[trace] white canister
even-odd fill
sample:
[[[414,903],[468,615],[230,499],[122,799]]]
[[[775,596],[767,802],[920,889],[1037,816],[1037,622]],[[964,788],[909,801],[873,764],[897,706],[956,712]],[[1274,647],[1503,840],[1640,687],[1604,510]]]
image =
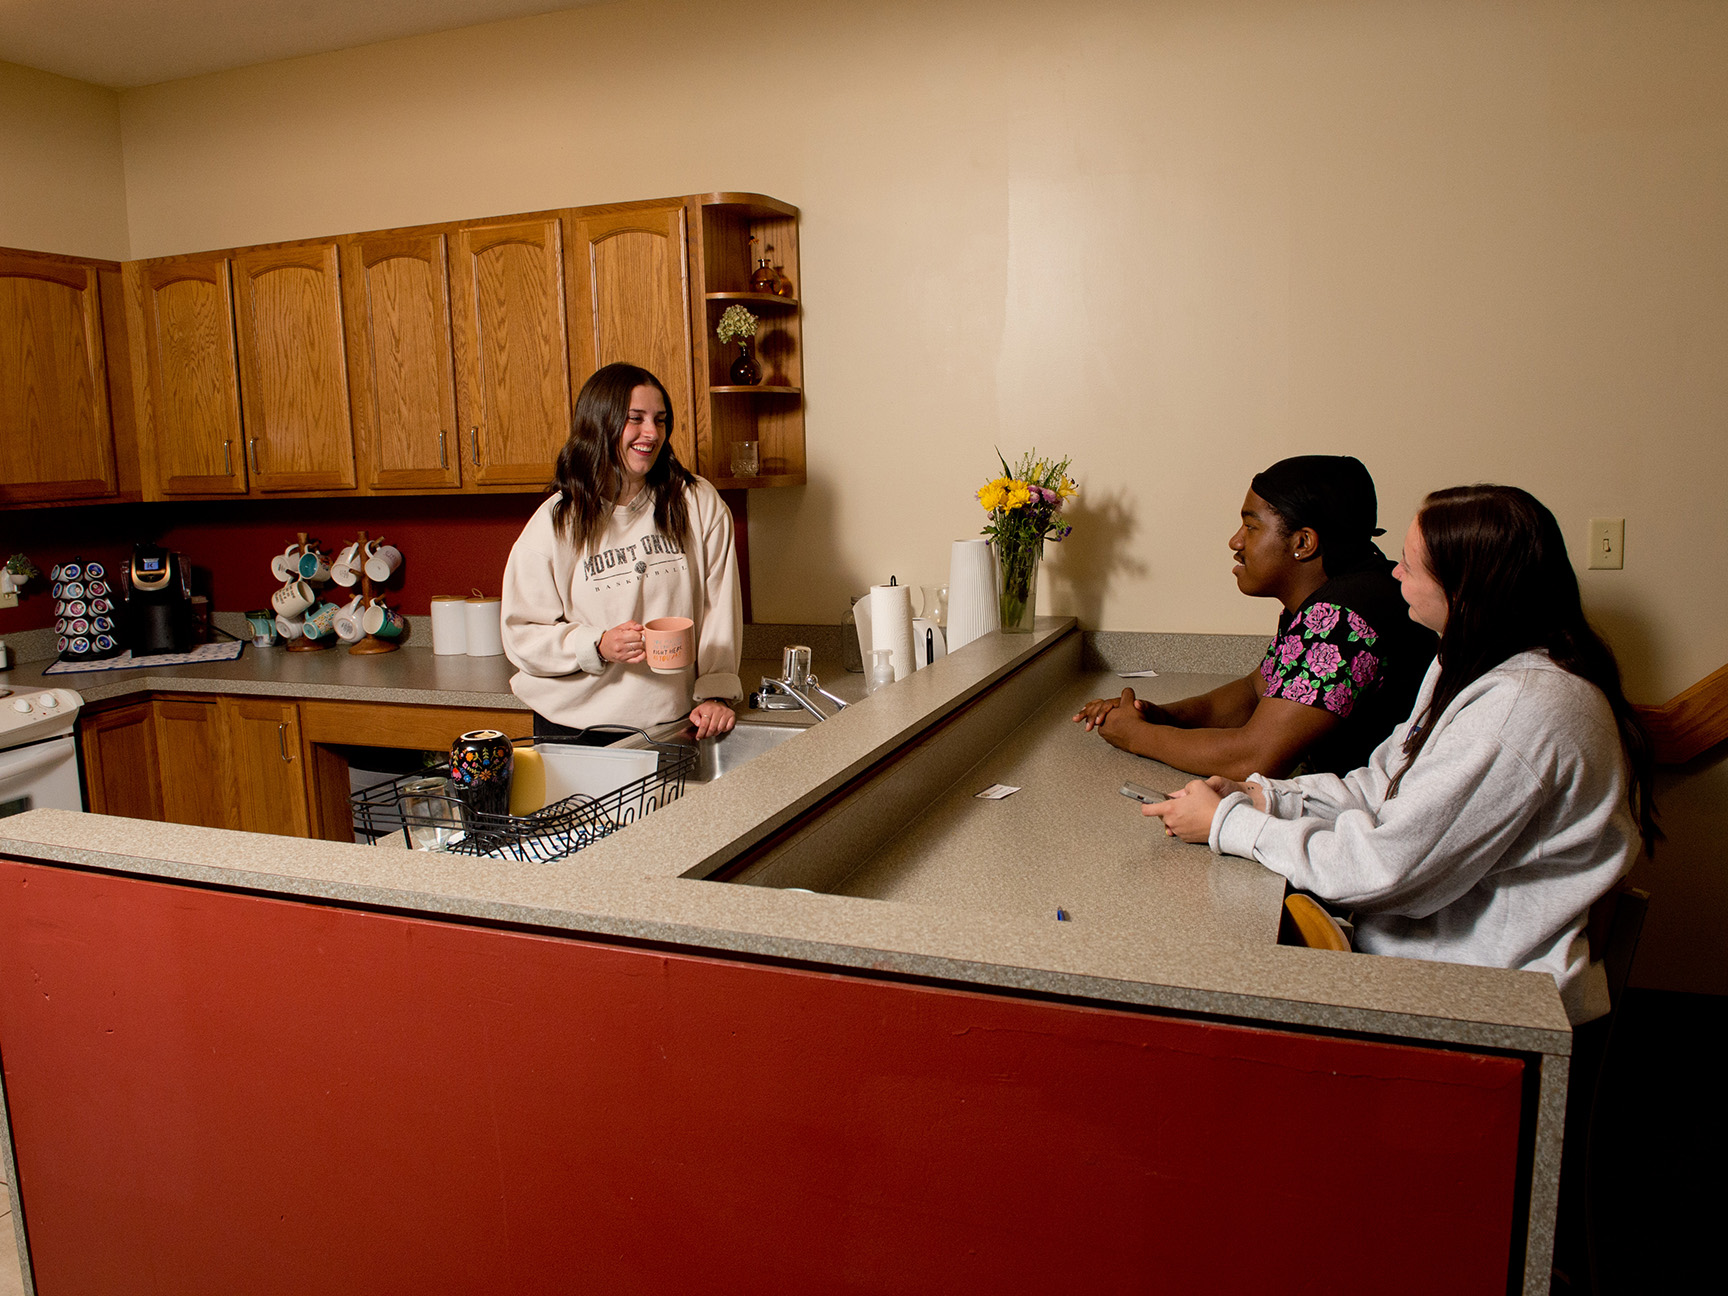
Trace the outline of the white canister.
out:
[[[484,657],[504,654],[501,636],[501,598],[477,596],[464,601],[466,645],[467,655]]]
[[[433,642],[432,650],[435,655],[459,655],[468,653],[467,618],[467,595],[440,595],[431,597],[430,604]]]

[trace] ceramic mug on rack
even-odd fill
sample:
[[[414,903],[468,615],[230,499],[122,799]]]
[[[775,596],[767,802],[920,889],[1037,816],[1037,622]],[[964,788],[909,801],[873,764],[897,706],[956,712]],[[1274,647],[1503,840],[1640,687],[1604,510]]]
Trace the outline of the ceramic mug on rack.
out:
[[[286,616],[278,614],[275,619],[275,625],[281,640],[285,643],[291,642],[300,638],[303,632],[303,622],[300,616]]]
[[[248,611],[245,615],[252,633],[254,645],[259,647],[272,646],[277,642],[278,633],[274,614],[267,610]],[[97,618],[98,626],[108,618]]]
[[[271,598],[272,607],[279,615],[293,618],[298,617],[317,602],[316,597],[310,586],[304,580],[296,579],[284,584]]]
[[[314,582],[323,582],[328,580],[332,572],[326,555],[309,543],[299,560],[298,573],[302,579]]]
[[[334,622],[334,627],[337,637],[344,643],[356,643],[363,637],[365,632],[361,624],[361,620],[365,605],[364,600],[360,595],[356,595],[338,610]]]
[[[303,622],[303,632],[306,638],[315,640],[329,637],[335,633],[335,624],[338,611],[337,605],[331,602],[322,602],[306,612]]]
[[[361,626],[365,633],[383,639],[394,639],[400,637],[406,628],[406,618],[397,610],[387,606],[380,597],[374,597],[366,607],[361,617]]]
[[[301,546],[296,543],[290,543],[282,554],[275,556],[271,561],[271,568],[277,579],[286,582],[297,578],[299,574],[299,561]]]
[[[381,583],[388,580],[402,563],[402,554],[395,546],[375,541],[368,541],[364,550],[364,569],[366,574],[372,581]]]
[[[355,541],[344,547],[330,565],[330,580],[346,589],[358,584],[362,559],[359,542]]]

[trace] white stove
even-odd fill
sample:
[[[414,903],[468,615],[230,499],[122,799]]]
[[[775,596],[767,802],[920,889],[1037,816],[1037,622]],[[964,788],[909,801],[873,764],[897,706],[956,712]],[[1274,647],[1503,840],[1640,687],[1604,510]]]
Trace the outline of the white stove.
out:
[[[78,774],[74,724],[84,699],[76,692],[67,688],[11,687],[0,685],[0,818],[35,808],[84,809]]]

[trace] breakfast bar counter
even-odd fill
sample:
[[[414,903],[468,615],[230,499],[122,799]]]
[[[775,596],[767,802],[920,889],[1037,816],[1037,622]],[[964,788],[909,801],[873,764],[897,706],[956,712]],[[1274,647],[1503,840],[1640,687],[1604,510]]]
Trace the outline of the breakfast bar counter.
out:
[[[1073,622],[1041,618],[1034,635],[983,638],[563,862],[528,865],[38,810],[0,823],[0,1014],[16,1216],[44,1290],[101,1290],[100,1267],[169,1262],[178,1278],[132,1290],[314,1290],[338,1272],[367,1290],[425,1290],[430,1273],[470,1272],[526,1290],[576,1266],[619,1291],[705,1285],[870,1290],[1098,1288],[1157,1267],[1173,1288],[1276,1288],[1286,1242],[1355,1257],[1343,1290],[1545,1289],[1570,1031],[1551,980],[1530,974],[1313,951],[1276,945],[1282,881],[1256,865],[1165,839],[1117,789],[1125,779],[1168,790],[1179,775],[1113,749],[1068,721],[1078,703],[1121,682],[1084,667]],[[194,1226],[144,1210],[136,1176],[165,1163]],[[304,1139],[296,1192],[262,1169]],[[1140,690],[1167,699],[1217,680],[1170,674]],[[994,782],[1021,788],[1002,801],[974,796]]]

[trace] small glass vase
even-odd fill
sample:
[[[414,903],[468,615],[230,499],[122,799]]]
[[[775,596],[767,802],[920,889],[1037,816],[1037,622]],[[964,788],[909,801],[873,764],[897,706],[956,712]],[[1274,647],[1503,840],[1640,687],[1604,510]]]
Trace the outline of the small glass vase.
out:
[[[733,385],[742,386],[752,386],[758,384],[761,378],[761,370],[749,351],[749,345],[746,339],[740,338],[738,342],[740,353],[730,367],[729,376]]]
[[[1041,559],[1042,543],[1009,547],[998,542],[996,546],[997,561],[999,622],[1001,630],[1006,633],[1031,633],[1033,629],[1038,572]]]

